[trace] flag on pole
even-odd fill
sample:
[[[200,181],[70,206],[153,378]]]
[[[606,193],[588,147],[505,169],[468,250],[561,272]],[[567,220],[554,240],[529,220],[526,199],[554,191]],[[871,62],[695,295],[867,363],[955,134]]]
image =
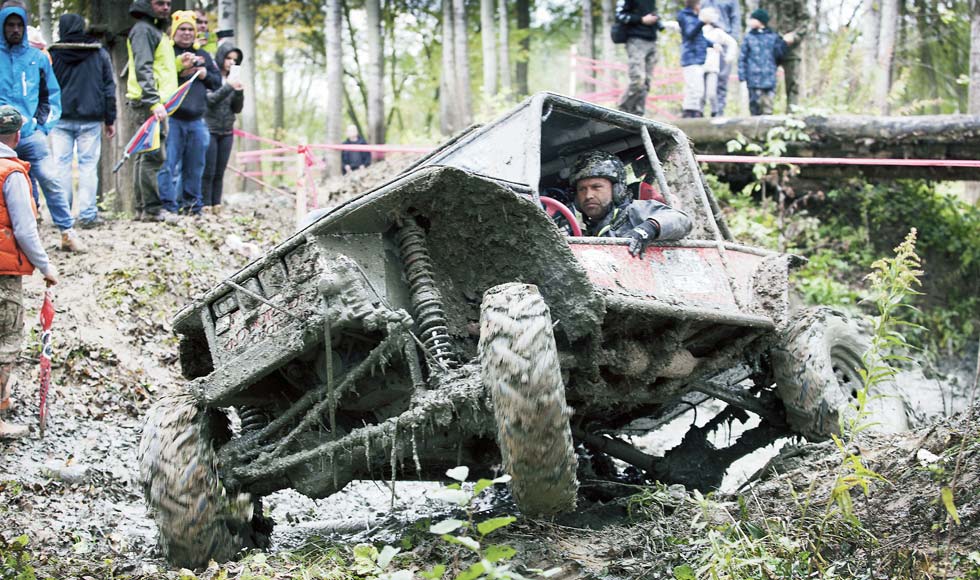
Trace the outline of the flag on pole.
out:
[[[51,329],[55,312],[53,305],[51,290],[47,289],[44,295],[44,299],[39,316],[42,330],[41,339],[40,368],[40,401],[39,412],[40,434],[44,435],[46,422],[48,394],[50,385],[51,365],[53,350],[51,339]]]
[[[124,157],[114,166],[113,173],[117,172],[128,158],[134,155],[153,151],[160,148],[160,125],[155,115],[151,115],[140,127],[124,149]],[[189,80],[182,84],[164,103],[168,116],[172,115],[180,106],[189,91],[191,84],[199,77],[195,75]]]

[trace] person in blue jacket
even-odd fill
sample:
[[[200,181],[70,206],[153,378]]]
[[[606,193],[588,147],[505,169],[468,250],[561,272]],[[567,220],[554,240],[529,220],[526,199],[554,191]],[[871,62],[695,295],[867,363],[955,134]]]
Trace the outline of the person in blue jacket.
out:
[[[19,158],[31,164],[30,174],[42,188],[52,220],[62,233],[61,249],[80,253],[86,250],[74,230],[74,222],[65,192],[57,176],[60,169],[49,151],[46,137],[61,117],[61,90],[47,55],[30,46],[27,36],[28,13],[19,2],[6,2],[0,12],[0,21],[3,27],[3,35],[0,41],[0,105],[11,105],[19,111],[25,120],[20,132],[21,138],[16,151]]]
[[[703,117],[702,109],[705,91],[704,78],[704,65],[708,49],[714,44],[703,35],[704,21],[699,17],[700,9],[700,0],[685,0],[685,7],[676,15],[682,38],[681,55],[681,63],[684,80],[684,86],[682,106],[682,117],[689,118]]]
[[[769,19],[768,11],[762,9],[758,9],[751,13],[748,23],[750,29],[744,40],[739,59],[738,74],[740,81],[746,82],[749,94],[749,106],[751,115],[755,116],[772,114],[776,82],[776,75],[779,62],[786,54],[787,44],[780,36],[767,27]]]

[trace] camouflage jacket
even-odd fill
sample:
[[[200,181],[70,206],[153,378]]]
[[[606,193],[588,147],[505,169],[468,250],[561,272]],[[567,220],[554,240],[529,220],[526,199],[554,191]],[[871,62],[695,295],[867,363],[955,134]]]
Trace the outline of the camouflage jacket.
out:
[[[740,81],[746,82],[749,88],[758,89],[774,89],[776,85],[776,73],[778,64],[786,54],[787,45],[780,36],[768,28],[763,28],[756,30],[751,30],[745,37],[741,49],[738,66],[738,76]]]

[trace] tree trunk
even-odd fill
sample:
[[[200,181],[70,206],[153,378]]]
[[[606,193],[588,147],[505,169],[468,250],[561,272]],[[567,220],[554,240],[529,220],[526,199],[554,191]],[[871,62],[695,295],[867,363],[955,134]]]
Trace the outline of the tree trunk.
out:
[[[615,45],[612,41],[611,36],[611,29],[615,20],[615,0],[601,0],[602,12],[602,21],[601,56],[603,61],[608,62],[613,62],[617,60],[615,54]],[[608,82],[612,82],[612,71],[605,71],[602,76]]]
[[[516,64],[516,89],[519,96],[526,96],[530,93],[528,78],[528,64],[530,52],[530,23],[531,5],[530,0],[516,0],[516,26],[519,36],[519,46],[520,48]]]
[[[440,80],[440,100],[441,130],[444,135],[450,135],[461,129],[457,114],[457,104],[458,100],[457,87],[455,80],[454,32],[452,0],[442,0],[442,46]]]
[[[237,5],[236,0],[218,0],[218,14],[217,31],[225,30],[234,32],[237,25]],[[221,40],[221,42],[234,42],[232,36]],[[248,58],[252,58],[254,55],[247,55]]]
[[[494,16],[495,10],[495,0],[481,0],[480,4],[481,10],[481,35],[483,54],[483,93],[487,103],[497,92],[497,51]]]
[[[980,115],[980,0],[973,0],[972,4],[970,62],[968,113],[974,115]],[[980,182],[968,183],[965,193],[966,201],[975,205],[980,204]]]
[[[457,89],[459,117],[462,127],[468,126],[472,121],[472,94],[470,86],[470,72],[468,52],[468,30],[465,6],[465,0],[453,0],[454,18],[454,55],[456,68],[455,75]]]
[[[578,54],[582,57],[590,59],[595,59],[594,38],[594,23],[592,5],[592,0],[580,0],[580,4],[582,11],[582,21],[578,46]],[[579,79],[578,92],[587,92],[594,86],[586,81]],[[591,76],[595,73],[588,73]]]
[[[500,91],[505,97],[509,98],[512,92],[510,58],[509,16],[507,0],[498,0],[499,36],[499,60],[500,82]]]
[[[863,70],[868,71],[875,71],[877,59],[881,20],[881,14],[879,0],[864,0],[865,10],[862,22],[862,28]],[[873,79],[873,74],[870,75]]]
[[[37,12],[36,21],[46,43],[51,44],[54,42],[53,33],[51,0],[37,0]]]
[[[326,143],[336,144],[342,141],[344,87],[343,80],[342,17],[342,0],[326,0],[326,13],[324,34],[326,41],[326,102],[327,106],[326,115]],[[326,170],[328,175],[341,175],[341,155],[339,151],[328,151],[326,155]]]
[[[126,76],[119,77],[128,62],[126,32],[133,22],[127,11],[131,0],[94,0],[88,3],[88,17],[91,24],[103,27],[110,32],[107,36],[107,45],[115,71],[117,106],[117,135],[114,139],[103,138],[100,165],[100,194],[104,202],[111,205],[112,209],[118,212],[131,213],[135,207],[133,172],[135,160],[131,159],[123,165],[118,173],[113,174],[112,169],[118,159],[122,159],[122,153],[125,146],[138,129],[139,125],[130,121],[131,116],[127,114],[126,85]]]
[[[236,33],[237,43],[245,55],[241,67],[243,85],[245,93],[244,106],[241,118],[243,130],[253,134],[258,134],[257,102],[259,93],[257,91],[255,59],[256,52],[255,33],[255,4],[250,0],[238,0],[237,8],[238,24]],[[246,151],[252,147],[245,146]]]
[[[384,42],[382,33],[381,10],[380,0],[367,0],[365,4],[368,47],[367,90],[368,94],[367,113],[368,132],[367,139],[370,143],[380,144],[385,142],[385,118],[384,111],[385,105],[384,82]]]
[[[897,34],[898,18],[898,0],[881,0],[881,22],[877,52],[877,65],[878,77],[875,82],[874,95],[875,108],[882,114],[887,114],[889,109],[888,99],[891,89],[891,85],[894,51]]]
[[[276,33],[277,39],[277,44],[274,56],[275,65],[274,74],[274,91],[273,124],[274,134],[276,139],[283,139],[285,132],[285,56],[284,45],[285,39],[281,29],[277,29]]]

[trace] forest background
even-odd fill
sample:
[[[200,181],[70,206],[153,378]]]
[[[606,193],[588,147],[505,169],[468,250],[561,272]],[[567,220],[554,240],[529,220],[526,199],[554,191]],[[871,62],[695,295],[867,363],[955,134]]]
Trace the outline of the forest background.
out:
[[[355,124],[370,143],[433,144],[475,122],[485,122],[535,91],[588,92],[594,88],[574,75],[573,55],[625,64],[625,49],[609,40],[616,0],[177,0],[173,9],[202,7],[212,15],[212,29],[235,29],[234,43],[244,50],[243,77],[248,98],[238,126],[247,132],[291,143],[340,143],[347,124]],[[920,232],[919,249],[925,259],[924,308],[917,321],[924,326],[915,339],[935,357],[957,354],[966,343],[975,343],[980,321],[980,211],[975,204],[978,185],[909,181],[872,182],[852,178],[795,192],[784,219],[777,219],[771,200],[752,189],[732,192],[724,182],[712,180],[720,198],[725,201],[737,236],[753,243],[799,252],[811,261],[798,275],[797,286],[806,302],[844,305],[861,303],[860,281],[875,257],[888,253],[914,225]],[[980,114],[980,0],[741,0],[743,17],[761,5],[799,3],[810,16],[809,30],[803,43],[801,107],[793,114],[872,114],[877,115]],[[128,14],[129,0],[31,0],[32,16],[50,41],[60,13],[81,12],[103,36],[121,73],[126,61],[125,33],[133,22]],[[679,34],[665,31],[660,41],[656,79],[679,66]],[[104,172],[104,183],[115,183],[118,209],[127,210],[125,190],[131,181],[125,170],[115,177]],[[660,14],[672,19],[684,2],[665,0],[658,2]],[[124,127],[107,152],[113,159],[132,131]],[[747,115],[745,102],[730,99],[729,115]],[[608,81],[625,83],[623,72],[604,70],[598,74]],[[339,169],[339,154],[324,157],[328,174]],[[658,114],[678,113],[669,101]],[[779,98],[775,112],[787,113],[784,99]],[[677,93],[677,86],[664,85],[656,90]],[[257,147],[259,143],[240,140],[240,147]]]

